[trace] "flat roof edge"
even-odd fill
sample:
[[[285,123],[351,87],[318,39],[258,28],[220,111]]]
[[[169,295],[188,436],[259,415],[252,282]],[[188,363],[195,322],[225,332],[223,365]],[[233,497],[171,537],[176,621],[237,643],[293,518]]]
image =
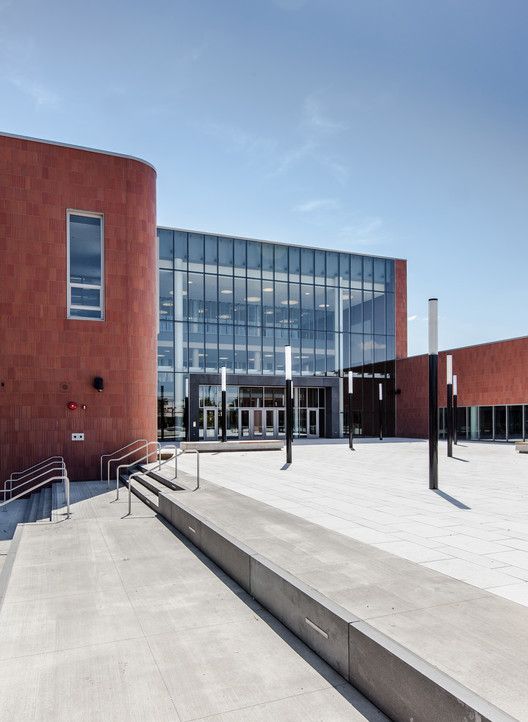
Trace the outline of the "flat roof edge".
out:
[[[148,166],[157,174],[157,171],[154,165],[148,161],[142,158],[126,154],[94,148],[66,143],[58,141],[51,140],[0,131],[0,136],[10,138],[45,144],[100,154],[136,161]]]
[[[521,335],[523,336],[512,337],[504,339],[499,339],[475,343],[457,347],[452,347],[439,350],[439,354],[446,354],[464,350],[483,346],[487,346],[518,341],[528,340],[528,335]],[[424,357],[429,356],[427,352],[424,353],[416,354],[402,358],[397,360],[403,361],[424,356]]]
[[[288,246],[292,246],[314,250],[319,250],[340,253],[344,253],[352,255],[365,256],[387,260],[402,261],[407,263],[407,259],[398,257],[387,256],[376,254],[372,254],[359,251],[352,251],[341,249],[323,247],[315,245],[295,243],[290,242],[256,238],[249,236],[241,236],[232,234],[222,233],[200,229],[192,229],[172,226],[168,226],[157,224],[157,228],[162,230],[179,231],[189,233],[195,233],[239,240],[247,240],[262,243],[270,243],[275,245]]]

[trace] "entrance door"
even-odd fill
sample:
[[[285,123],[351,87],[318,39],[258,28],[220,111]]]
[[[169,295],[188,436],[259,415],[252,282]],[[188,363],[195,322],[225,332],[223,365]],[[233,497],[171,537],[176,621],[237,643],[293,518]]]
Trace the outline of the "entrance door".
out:
[[[275,438],[277,435],[276,424],[277,426],[277,409],[271,408],[265,409],[265,434],[267,438]]]
[[[216,440],[218,437],[218,410],[215,408],[209,408],[205,407],[203,411],[204,434],[203,436],[204,440]]]
[[[307,409],[307,438],[319,438],[319,409],[318,408],[314,409]]]
[[[250,409],[239,409],[239,438],[244,439],[250,438],[250,428],[251,430],[250,421]]]
[[[261,438],[263,435],[263,423],[264,409],[251,409],[252,415],[251,434],[251,438]]]

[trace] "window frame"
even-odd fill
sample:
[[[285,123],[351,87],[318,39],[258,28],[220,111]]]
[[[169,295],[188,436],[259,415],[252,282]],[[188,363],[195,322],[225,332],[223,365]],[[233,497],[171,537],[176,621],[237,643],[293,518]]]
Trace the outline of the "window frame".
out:
[[[67,208],[66,213],[66,236],[67,260],[66,267],[67,279],[67,320],[94,321],[105,321],[105,253],[104,232],[105,222],[104,213]],[[101,284],[84,284],[71,282],[70,263],[70,219],[72,215],[96,218],[100,218],[101,262]],[[72,288],[82,288],[95,290],[99,290],[99,294],[100,302],[99,306],[81,306],[77,304],[72,304],[71,299],[71,295]],[[101,314],[99,318],[75,315],[71,315],[76,311],[97,311]]]

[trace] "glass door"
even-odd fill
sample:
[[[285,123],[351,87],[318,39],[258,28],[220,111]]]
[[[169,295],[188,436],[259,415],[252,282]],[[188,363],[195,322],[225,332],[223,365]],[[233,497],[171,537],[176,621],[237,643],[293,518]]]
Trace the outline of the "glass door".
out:
[[[244,439],[250,438],[250,409],[239,409],[239,438]]]
[[[252,409],[251,438],[259,438],[263,436],[263,417],[264,411],[261,409]]]
[[[277,409],[265,409],[265,416],[266,420],[265,425],[265,434],[267,438],[274,438],[277,436],[276,425]]]
[[[215,408],[204,408],[203,415],[203,425],[204,432],[203,436],[204,440],[216,440],[218,437],[218,410]]]
[[[307,409],[307,438],[319,438],[319,408],[315,409]]]

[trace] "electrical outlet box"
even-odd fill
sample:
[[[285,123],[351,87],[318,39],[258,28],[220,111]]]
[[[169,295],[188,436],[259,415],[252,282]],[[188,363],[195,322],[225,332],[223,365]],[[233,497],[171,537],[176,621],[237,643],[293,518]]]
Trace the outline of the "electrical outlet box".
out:
[[[71,438],[72,441],[84,441],[84,433],[72,433]]]

